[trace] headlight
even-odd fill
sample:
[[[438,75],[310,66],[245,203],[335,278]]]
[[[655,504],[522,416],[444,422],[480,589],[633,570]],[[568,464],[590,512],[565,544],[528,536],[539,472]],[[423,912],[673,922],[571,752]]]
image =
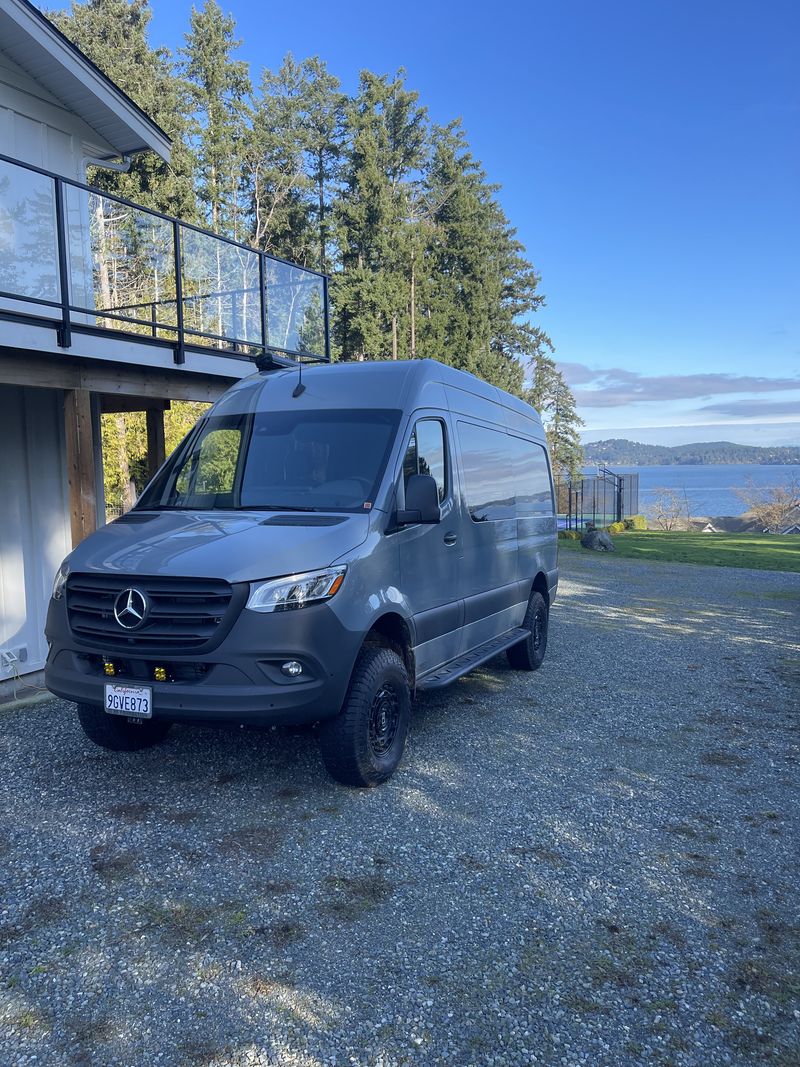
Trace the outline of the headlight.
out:
[[[345,566],[323,570],[303,573],[252,584],[249,598],[246,606],[251,610],[263,613],[301,608],[311,603],[329,599],[339,590],[343,582],[346,571]]]
[[[64,589],[69,573],[69,566],[66,559],[61,565],[55,577],[52,594],[53,600],[59,600],[62,598]]]

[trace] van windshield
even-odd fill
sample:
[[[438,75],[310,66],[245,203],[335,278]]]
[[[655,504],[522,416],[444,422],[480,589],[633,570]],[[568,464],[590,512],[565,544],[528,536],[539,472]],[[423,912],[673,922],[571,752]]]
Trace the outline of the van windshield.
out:
[[[278,411],[211,417],[199,422],[144,492],[137,505],[137,509],[229,509],[362,511],[372,506],[399,422],[399,410]]]

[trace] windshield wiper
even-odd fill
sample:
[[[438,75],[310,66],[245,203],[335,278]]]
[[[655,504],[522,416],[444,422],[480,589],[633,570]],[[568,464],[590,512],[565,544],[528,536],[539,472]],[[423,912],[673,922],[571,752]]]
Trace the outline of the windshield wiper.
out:
[[[279,504],[247,505],[238,504],[236,510],[274,511],[305,512],[315,512],[323,509],[311,506],[295,506]]]
[[[177,511],[199,510],[186,505],[162,504],[145,505],[141,506],[137,504],[130,510],[142,512],[157,512],[169,510]]]

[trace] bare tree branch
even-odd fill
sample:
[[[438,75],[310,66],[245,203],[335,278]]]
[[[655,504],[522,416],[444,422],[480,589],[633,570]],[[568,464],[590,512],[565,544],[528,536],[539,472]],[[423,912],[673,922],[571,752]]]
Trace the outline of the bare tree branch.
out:
[[[736,492],[760,527],[766,532],[779,532],[794,523],[800,521],[800,476],[796,470],[788,475],[786,482],[771,486],[758,486],[750,479],[743,488],[737,488]]]

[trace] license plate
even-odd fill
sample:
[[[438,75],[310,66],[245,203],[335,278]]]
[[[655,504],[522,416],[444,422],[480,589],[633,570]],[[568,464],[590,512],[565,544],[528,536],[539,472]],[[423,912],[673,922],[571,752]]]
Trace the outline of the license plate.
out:
[[[105,709],[107,713],[135,718],[152,718],[152,688],[144,687],[113,684],[105,684]]]

